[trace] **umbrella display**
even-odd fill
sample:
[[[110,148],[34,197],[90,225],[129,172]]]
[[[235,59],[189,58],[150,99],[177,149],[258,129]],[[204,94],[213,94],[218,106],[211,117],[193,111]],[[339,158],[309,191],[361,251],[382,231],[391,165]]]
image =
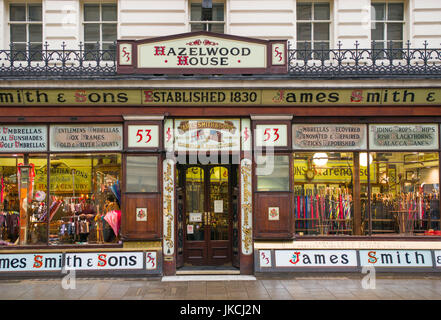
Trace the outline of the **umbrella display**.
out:
[[[113,230],[116,236],[117,235],[118,235],[121,223],[121,211],[119,210],[112,210],[107,213],[104,218],[109,224]]]

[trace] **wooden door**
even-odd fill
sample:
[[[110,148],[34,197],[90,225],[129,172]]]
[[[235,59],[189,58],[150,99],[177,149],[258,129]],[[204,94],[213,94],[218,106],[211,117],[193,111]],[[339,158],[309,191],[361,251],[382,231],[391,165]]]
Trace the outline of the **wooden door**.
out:
[[[184,176],[185,180],[184,184],[185,192],[184,211],[185,215],[184,220],[184,259],[186,264],[197,265],[221,265],[231,263],[231,209],[230,174],[230,168],[223,166],[206,166],[196,165],[183,168],[185,172]]]

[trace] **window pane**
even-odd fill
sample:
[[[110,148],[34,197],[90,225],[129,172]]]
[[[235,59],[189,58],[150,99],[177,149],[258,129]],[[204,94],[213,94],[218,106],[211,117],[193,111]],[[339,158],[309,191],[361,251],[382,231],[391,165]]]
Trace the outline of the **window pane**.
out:
[[[298,3],[297,6],[297,20],[311,20],[312,18],[312,5],[309,3]]]
[[[103,60],[114,60],[115,56],[116,49],[116,45],[113,43],[103,43],[102,45],[102,49],[107,51],[105,52],[103,52],[102,59]]]
[[[257,177],[257,190],[262,191],[289,191],[289,156],[259,156],[257,162],[262,164],[258,164],[256,169]]]
[[[28,8],[29,20],[30,21],[42,21],[42,8],[41,4],[30,4]]]
[[[403,40],[403,24],[399,23],[388,23],[387,26],[387,40]]]
[[[115,41],[117,38],[117,25],[115,24],[103,24],[102,27],[102,40],[105,41]]]
[[[116,4],[103,4],[102,7],[102,20],[105,21],[117,21],[117,8]]]
[[[297,59],[302,60],[308,60],[312,59],[311,52],[311,43],[309,42],[297,42]]]
[[[329,59],[329,42],[315,42],[313,43],[314,49],[314,59],[322,60],[326,60]]]
[[[100,41],[100,24],[85,24],[84,27],[84,37],[85,41]]]
[[[314,26],[314,40],[329,40],[329,23],[315,23]]]
[[[11,4],[10,7],[10,21],[26,21],[26,9],[24,4]]]
[[[218,33],[224,33],[224,24],[209,24],[209,30],[207,30],[213,32]]]
[[[297,23],[297,39],[300,40],[311,40],[311,30],[312,26],[311,23]]]
[[[31,43],[29,48],[30,50],[29,55],[30,53],[30,60],[35,61],[41,61],[42,59],[42,43]]]
[[[84,7],[84,21],[98,21],[100,20],[99,9],[99,5],[93,4],[85,4]]]
[[[221,4],[213,4],[213,21],[224,21],[224,5],[223,3]]]
[[[24,24],[12,24],[10,30],[11,34],[10,38],[12,42],[25,42],[27,41],[26,36],[26,25]]]
[[[191,21],[201,21],[202,19],[202,8],[201,4],[193,4],[195,3],[191,4]]]
[[[330,18],[330,7],[329,3],[317,3],[315,4],[314,5],[314,20],[329,20]]]
[[[192,32],[201,31],[205,31],[205,24],[193,24],[192,22],[191,26],[191,30]]]
[[[157,184],[158,158],[150,156],[128,156],[127,161],[126,188],[127,192],[157,192],[158,190]]]
[[[405,20],[404,19],[404,7],[403,3],[389,3],[388,6],[388,20],[401,21]]]
[[[385,4],[383,3],[379,4],[372,4],[371,9],[371,16],[372,20],[385,20]]]
[[[373,159],[371,168],[377,171],[377,178],[371,182],[371,199],[372,233],[377,234],[422,234],[429,229],[440,230],[439,193],[439,164],[438,153],[407,152],[403,153],[395,152],[391,153],[370,153]]]
[[[14,49],[13,56],[13,60],[27,60],[26,51],[26,44],[20,44],[14,43],[13,46],[13,51]]]
[[[42,25],[40,24],[30,24],[29,27],[29,41],[32,42],[42,42]]]
[[[373,27],[371,30],[371,36],[372,40],[384,40],[384,23],[372,23]]]
[[[84,53],[84,59],[88,61],[93,60],[98,60],[98,54],[97,50],[99,49],[99,45],[96,43],[86,43],[84,47],[85,52]]]
[[[293,164],[294,188],[293,192],[294,196],[294,207],[295,229],[297,234],[334,235],[352,235],[353,231],[353,168],[353,153],[316,152],[318,153],[309,152],[307,153],[295,153]],[[366,177],[360,177],[360,180],[367,182]]]
[[[101,155],[51,155],[50,164],[50,195],[54,197],[50,202],[51,209],[49,217],[50,227],[50,244],[54,245],[61,244],[84,244],[110,242],[115,242],[119,233],[119,225],[121,220],[120,201],[121,195],[119,183],[121,176],[121,156],[117,154]]]

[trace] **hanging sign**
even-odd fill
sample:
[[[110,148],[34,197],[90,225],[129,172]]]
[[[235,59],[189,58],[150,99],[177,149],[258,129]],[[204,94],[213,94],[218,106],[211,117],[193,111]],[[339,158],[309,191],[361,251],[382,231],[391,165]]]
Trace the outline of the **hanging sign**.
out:
[[[432,255],[430,250],[359,250],[360,258],[360,266],[389,267],[433,267],[432,259]]]
[[[325,124],[318,125],[308,124],[294,124],[292,127],[293,149],[320,150],[359,150],[366,149],[367,146],[366,125],[347,125],[343,124],[339,125]]]
[[[30,152],[47,151],[47,126],[27,126],[5,125],[0,125],[0,152]]]
[[[262,146],[269,147],[267,146],[278,147],[284,147],[288,146],[288,126],[283,124],[261,124],[256,125],[255,132],[256,146]]]
[[[118,73],[166,73],[192,73],[196,74],[217,73],[287,73],[286,59],[287,53],[286,40],[269,41],[201,31],[189,33],[134,41],[122,40],[118,41],[119,58],[118,63]],[[132,52],[137,52],[134,58]]]
[[[355,250],[275,250],[275,265],[278,267],[347,267],[357,267],[357,258]]]
[[[159,125],[128,125],[128,148],[159,148]]]
[[[375,150],[425,150],[438,149],[438,124],[418,124],[386,125],[380,124],[382,125],[369,125],[369,141],[370,149]]]
[[[236,119],[205,119],[183,120],[175,119],[175,151],[236,151],[240,150],[240,120]]]
[[[117,151],[122,150],[122,138],[123,132],[122,125],[95,124],[93,125],[51,125],[50,130],[50,151]]]

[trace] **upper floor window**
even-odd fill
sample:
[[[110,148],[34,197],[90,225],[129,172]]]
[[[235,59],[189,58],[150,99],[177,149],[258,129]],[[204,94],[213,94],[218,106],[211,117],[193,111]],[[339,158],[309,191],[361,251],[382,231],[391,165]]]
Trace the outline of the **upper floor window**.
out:
[[[297,2],[297,6],[296,10],[297,14],[297,59],[327,59],[329,55],[328,51],[330,47],[330,3],[326,2]]]
[[[224,17],[224,2],[215,2],[211,0],[204,0],[200,1],[192,1],[190,11],[190,24],[192,32],[197,31],[207,31],[219,33],[224,33],[225,24]]]
[[[84,29],[84,39],[86,59],[90,60],[94,60],[98,59],[96,50],[110,50],[104,53],[100,60],[113,60],[113,56],[116,49],[115,41],[117,40],[117,5],[114,3],[84,3],[84,17],[83,21]]]
[[[403,49],[404,27],[404,4],[400,2],[374,2],[371,6],[371,18],[372,22],[371,33],[371,39],[376,49]],[[393,53],[396,55],[401,55],[401,51]]]
[[[13,56],[13,60],[28,60],[35,61],[42,60],[42,3],[16,3],[10,4],[9,11],[10,37],[11,44],[14,51]],[[25,50],[29,50],[27,55]]]

